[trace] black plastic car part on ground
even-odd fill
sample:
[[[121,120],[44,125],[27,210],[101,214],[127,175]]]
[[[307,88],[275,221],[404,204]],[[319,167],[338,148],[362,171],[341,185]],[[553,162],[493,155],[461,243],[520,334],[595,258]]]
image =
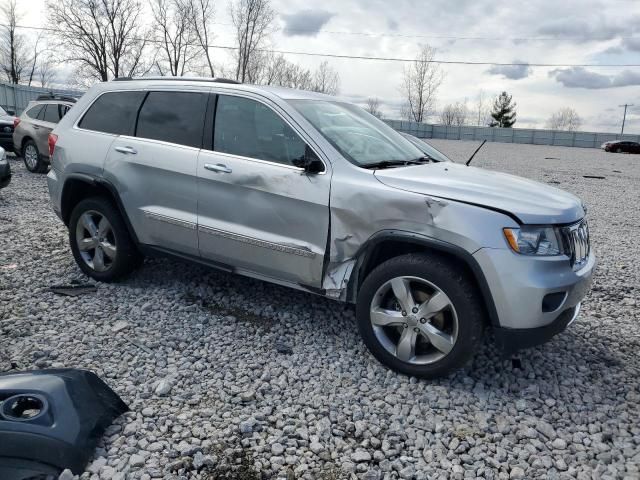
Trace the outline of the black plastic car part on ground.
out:
[[[128,410],[127,406],[94,372],[74,369],[46,370],[0,374],[0,480],[17,480],[55,478],[66,467],[76,474],[82,473],[105,429],[120,415]]]
[[[4,187],[8,186],[11,180],[11,171],[9,162],[5,160],[0,159],[0,188],[4,188]]]

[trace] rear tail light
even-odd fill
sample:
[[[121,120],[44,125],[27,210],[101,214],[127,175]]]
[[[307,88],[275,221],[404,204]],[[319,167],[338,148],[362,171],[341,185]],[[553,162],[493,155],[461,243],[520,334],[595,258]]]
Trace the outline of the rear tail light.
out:
[[[52,158],[55,150],[56,143],[58,139],[58,135],[54,134],[49,134],[48,138],[49,156],[51,158]]]
[[[15,118],[13,123],[14,129],[19,125],[21,121],[20,118]]]

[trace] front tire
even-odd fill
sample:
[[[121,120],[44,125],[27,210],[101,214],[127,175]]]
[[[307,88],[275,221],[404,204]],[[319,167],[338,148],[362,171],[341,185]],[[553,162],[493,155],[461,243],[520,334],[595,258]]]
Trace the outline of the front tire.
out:
[[[29,139],[25,144],[23,148],[22,154],[24,163],[27,170],[33,173],[46,173],[48,170],[49,164],[43,161],[41,157],[40,153],[35,142]]]
[[[462,269],[438,255],[430,254],[409,254],[390,259],[374,269],[364,281],[358,294],[356,313],[359,331],[370,352],[382,363],[390,368],[410,376],[432,378],[443,376],[461,367],[469,361],[481,343],[485,320],[484,308],[475,284]]]
[[[93,197],[80,201],[72,212],[69,224],[69,238],[71,249],[77,264],[84,273],[98,281],[110,282],[122,279],[134,270],[140,265],[142,258],[130,236],[120,213],[110,200],[104,197]]]

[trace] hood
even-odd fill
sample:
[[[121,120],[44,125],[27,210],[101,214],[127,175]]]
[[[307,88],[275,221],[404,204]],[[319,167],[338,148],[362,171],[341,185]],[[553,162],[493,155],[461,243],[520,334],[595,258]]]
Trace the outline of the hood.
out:
[[[0,124],[9,124],[13,125],[14,121],[17,117],[9,115],[0,115]]]
[[[585,213],[581,200],[568,192],[537,182],[512,175],[451,163],[432,163],[431,164],[376,170],[375,177],[385,185],[403,190],[480,206],[504,212],[516,217],[524,224],[563,224],[575,222],[583,217]]]

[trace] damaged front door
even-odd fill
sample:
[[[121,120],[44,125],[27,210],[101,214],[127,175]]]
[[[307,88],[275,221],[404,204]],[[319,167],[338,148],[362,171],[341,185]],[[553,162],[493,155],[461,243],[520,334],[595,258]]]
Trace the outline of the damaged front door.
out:
[[[198,233],[200,253],[204,258],[233,266],[237,269],[279,280],[317,288],[321,287],[323,263],[329,227],[329,209],[330,173],[325,165],[322,173],[308,173],[298,166],[310,149],[298,133],[278,114],[269,106],[256,99],[229,95],[218,95],[213,138],[213,151],[201,150],[198,163]]]

